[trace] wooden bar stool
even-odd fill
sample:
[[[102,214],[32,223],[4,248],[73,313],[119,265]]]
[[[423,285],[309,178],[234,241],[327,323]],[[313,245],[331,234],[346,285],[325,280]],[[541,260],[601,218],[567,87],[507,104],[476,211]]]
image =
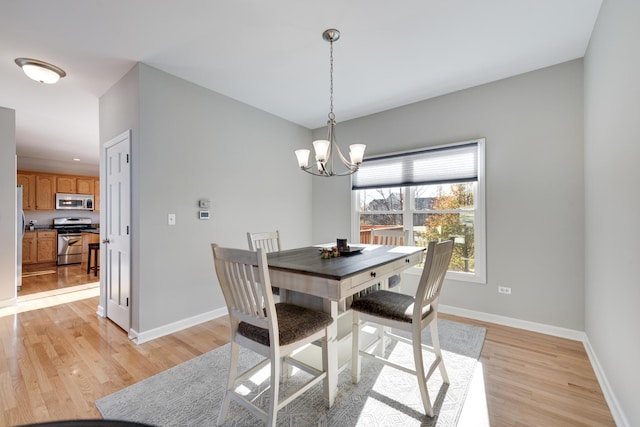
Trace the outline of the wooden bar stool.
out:
[[[99,269],[98,261],[99,257],[100,245],[99,243],[88,243],[88,248],[87,275],[92,269],[94,272],[94,276],[97,276]],[[93,267],[92,264],[92,253],[93,255]]]

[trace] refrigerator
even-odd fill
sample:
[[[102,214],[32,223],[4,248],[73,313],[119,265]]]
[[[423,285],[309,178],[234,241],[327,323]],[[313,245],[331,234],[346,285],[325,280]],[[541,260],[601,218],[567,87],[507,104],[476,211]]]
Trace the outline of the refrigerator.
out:
[[[21,291],[22,279],[22,242],[25,231],[25,219],[24,212],[22,208],[23,204],[23,186],[17,186],[16,195],[16,208],[17,212],[16,217],[17,222],[16,227],[16,261],[17,265],[16,272],[16,285],[17,291]]]

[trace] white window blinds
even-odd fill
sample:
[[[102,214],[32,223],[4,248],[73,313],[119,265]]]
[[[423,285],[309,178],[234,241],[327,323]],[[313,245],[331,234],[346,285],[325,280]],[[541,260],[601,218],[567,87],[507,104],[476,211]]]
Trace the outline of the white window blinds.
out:
[[[366,158],[361,165],[358,172],[352,175],[352,189],[360,189],[392,187],[473,181],[478,181],[478,145],[477,141],[462,144],[370,158]]]

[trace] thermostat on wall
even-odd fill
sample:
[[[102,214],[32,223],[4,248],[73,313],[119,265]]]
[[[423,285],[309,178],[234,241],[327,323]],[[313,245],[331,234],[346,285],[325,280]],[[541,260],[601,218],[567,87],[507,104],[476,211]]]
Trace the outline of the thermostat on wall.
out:
[[[199,219],[202,220],[208,220],[210,217],[210,212],[207,210],[200,210],[199,213]]]

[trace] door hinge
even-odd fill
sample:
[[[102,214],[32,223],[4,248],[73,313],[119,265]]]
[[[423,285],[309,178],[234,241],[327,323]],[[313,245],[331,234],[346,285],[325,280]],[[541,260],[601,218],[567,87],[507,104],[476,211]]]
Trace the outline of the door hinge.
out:
[[[126,154],[126,163],[129,163],[129,154]]]
[[[129,307],[129,299],[127,296],[126,301],[126,307]]]
[[[126,229],[126,234],[129,235],[129,227],[127,224]]]

